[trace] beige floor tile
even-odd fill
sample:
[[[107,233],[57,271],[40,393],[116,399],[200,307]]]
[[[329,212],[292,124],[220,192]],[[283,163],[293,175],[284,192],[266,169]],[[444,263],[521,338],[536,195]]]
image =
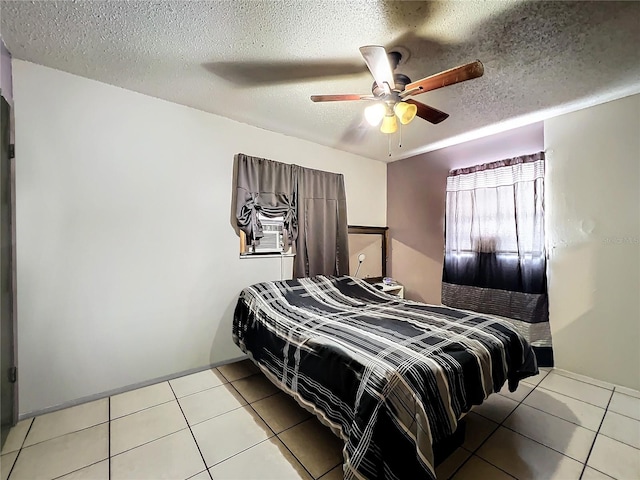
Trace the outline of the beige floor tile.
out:
[[[545,379],[540,382],[539,386],[546,389],[598,406],[602,408],[606,408],[612,393],[611,391],[603,388],[551,372]]]
[[[111,419],[113,419],[164,403],[175,400],[175,397],[168,382],[163,382],[134,390],[117,395],[111,397],[110,411]]]
[[[208,468],[259,443],[274,435],[273,433],[259,417],[249,406],[245,406],[203,422],[192,427],[193,433],[205,459]]]
[[[608,390],[613,390],[614,386],[613,384],[596,379],[579,374],[568,371],[561,369],[554,368],[552,371],[556,374],[571,378],[587,383],[604,388]]]
[[[436,478],[439,480],[444,480],[449,479],[458,468],[471,456],[471,452],[459,447],[443,462],[436,467]]]
[[[469,412],[464,419],[466,423],[465,440],[462,446],[466,449],[473,452],[498,428],[498,424],[484,417],[473,412]]]
[[[96,426],[51,439],[22,449],[11,474],[11,480],[27,480],[50,479],[58,477],[98,462],[108,458],[108,424],[102,424]]]
[[[296,401],[284,392],[281,392],[253,403],[252,407],[275,433],[279,433],[311,417],[310,413],[298,405]]]
[[[223,376],[230,382],[256,374],[260,372],[259,368],[249,359],[225,365],[219,366],[218,369]]]
[[[504,472],[480,458],[474,455],[457,473],[453,478],[453,480],[513,480],[513,477]]]
[[[541,369],[539,369],[539,374],[531,377],[526,378],[521,381],[530,385],[535,386],[537,385],[548,375],[549,371]]]
[[[19,452],[18,451],[14,451],[6,454],[3,454],[0,458],[0,471],[1,475],[0,476],[2,480],[7,480],[17,457]]]
[[[506,383],[500,391],[499,394],[518,402],[521,402],[534,388],[534,387],[525,383],[520,382],[515,392],[509,392],[508,385]]]
[[[634,447],[635,448],[640,449],[640,421],[616,413],[612,411],[607,411],[599,433]]]
[[[238,408],[246,404],[246,402],[234,388],[229,384],[225,384],[198,393],[180,398],[179,402],[186,417],[189,424],[193,425]]]
[[[500,427],[478,451],[477,455],[518,479],[545,480],[554,479],[577,480],[581,475],[583,464],[561,454],[530,439],[504,428]]]
[[[186,428],[187,424],[176,400],[172,401],[111,421],[111,455],[116,455],[130,449]]]
[[[640,399],[617,392],[614,392],[613,396],[609,405],[608,410],[639,420],[640,420]]]
[[[606,474],[619,479],[636,479],[640,478],[640,451],[630,446],[612,439],[603,435],[598,435],[588,460],[587,465]]]
[[[7,453],[19,450],[22,446],[34,418],[30,418],[18,422],[15,426],[12,427],[2,448],[1,454],[3,455]]]
[[[232,384],[248,403],[251,403],[272,395],[280,391],[274,384],[263,375],[255,375],[232,382]]]
[[[293,453],[296,457],[315,478],[319,477],[343,462],[343,456],[342,451],[344,447],[344,443],[330,431],[330,429],[324,426],[314,417],[279,434],[279,437],[283,442]]]
[[[504,423],[505,426],[519,433],[582,463],[586,462],[591,447],[597,433],[526,405],[522,403]]]
[[[104,398],[96,401],[83,404],[46,414],[35,418],[24,444],[25,447],[63,435],[103,423],[108,421],[108,399]]]
[[[73,472],[58,478],[57,480],[109,480],[109,460],[105,460]]]
[[[203,470],[204,464],[189,429],[185,429],[115,456],[111,458],[111,480],[151,480],[174,479],[185,479],[195,475]]]
[[[211,477],[208,471],[204,470],[203,472],[199,472],[199,473],[193,476],[188,478],[187,480],[211,480]]]
[[[227,381],[216,368],[214,368],[168,381],[178,398],[222,385],[222,384],[227,383]]]
[[[518,406],[518,402],[512,400],[506,397],[496,394],[492,394],[486,399],[482,405],[474,406],[472,411],[496,422],[500,423]]]
[[[344,474],[342,465],[339,465],[334,468],[318,479],[321,480],[343,480],[344,478]]]
[[[586,466],[581,479],[582,480],[610,480],[614,477],[611,477],[590,467]]]
[[[213,479],[224,479],[251,480],[257,479],[266,480],[297,479],[312,480],[303,467],[277,438],[274,437],[250,448],[210,468],[209,470]]]
[[[540,386],[525,399],[523,403],[581,426],[597,432],[605,413],[605,409],[596,406],[550,390],[546,390]]]
[[[640,391],[631,389],[626,387],[618,386],[616,386],[615,389],[616,392],[624,394],[636,398],[640,398]]]

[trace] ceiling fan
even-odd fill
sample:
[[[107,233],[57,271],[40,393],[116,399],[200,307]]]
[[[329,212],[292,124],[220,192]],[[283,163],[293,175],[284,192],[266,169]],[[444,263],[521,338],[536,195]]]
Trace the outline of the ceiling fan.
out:
[[[483,64],[479,60],[438,73],[413,82],[405,75],[393,72],[401,60],[401,52],[392,51],[388,54],[383,46],[364,46],[359,49],[375,81],[372,87],[372,95],[350,94],[328,95],[311,95],[311,101],[319,102],[365,100],[376,102],[365,109],[365,117],[372,126],[381,125],[381,133],[393,133],[398,129],[396,117],[400,120],[401,124],[407,124],[417,116],[433,124],[438,124],[450,116],[446,113],[410,98],[410,97],[443,87],[482,76],[484,72]]]

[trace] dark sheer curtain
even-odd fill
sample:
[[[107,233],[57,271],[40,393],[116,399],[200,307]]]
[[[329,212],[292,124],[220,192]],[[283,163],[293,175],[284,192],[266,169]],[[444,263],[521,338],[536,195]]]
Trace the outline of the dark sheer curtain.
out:
[[[507,317],[524,334],[533,345],[541,365],[552,365],[551,337],[549,328],[544,227],[544,152],[450,172],[447,182],[445,250],[442,302],[447,305]]]
[[[297,172],[298,198],[298,224],[299,232],[296,244],[296,257],[294,261],[294,277],[306,277],[320,274],[331,275],[349,275],[348,232],[345,189],[343,175],[294,166]]]
[[[289,241],[295,244],[294,277],[303,277],[317,275],[344,275],[349,273],[346,201],[343,175],[306,168],[242,154],[237,154],[236,217],[239,228],[244,231],[249,242],[256,243],[263,235],[259,214],[272,218],[282,216]]]

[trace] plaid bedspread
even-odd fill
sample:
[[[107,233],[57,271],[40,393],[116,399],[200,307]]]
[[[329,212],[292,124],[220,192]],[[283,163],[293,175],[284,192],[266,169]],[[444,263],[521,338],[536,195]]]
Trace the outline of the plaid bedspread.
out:
[[[433,446],[453,433],[461,416],[508,382],[511,392],[517,387],[519,380],[538,372],[534,354],[526,340],[507,323],[486,315],[403,300],[379,291],[362,280],[349,277],[318,277],[254,284],[241,292],[234,315],[233,339],[273,382],[314,413],[344,439],[344,479],[377,478],[400,479],[435,478]]]

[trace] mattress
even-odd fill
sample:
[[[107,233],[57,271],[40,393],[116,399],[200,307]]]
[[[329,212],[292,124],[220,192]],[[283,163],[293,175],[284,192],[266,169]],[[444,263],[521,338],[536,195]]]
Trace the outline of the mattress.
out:
[[[350,277],[315,277],[255,284],[242,290],[234,313],[233,340],[256,363],[269,379],[311,411],[344,440],[344,479],[377,478],[400,479],[435,478],[433,446],[445,442],[456,431],[460,418],[474,406],[480,404],[493,392],[499,391],[506,382],[513,392],[521,379],[539,373],[531,345],[507,322],[487,315],[405,300],[379,291],[363,280]]]

